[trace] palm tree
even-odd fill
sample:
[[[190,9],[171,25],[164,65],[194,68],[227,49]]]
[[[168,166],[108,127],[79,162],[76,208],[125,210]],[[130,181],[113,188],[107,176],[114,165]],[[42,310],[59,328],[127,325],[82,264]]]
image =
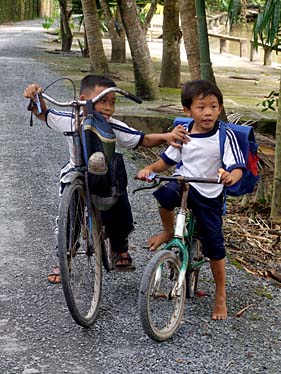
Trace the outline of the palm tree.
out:
[[[121,17],[118,6],[110,7],[108,0],[99,0],[103,13],[107,26],[110,35],[111,43],[111,62],[120,63],[126,63],[126,46],[125,31],[122,22]]]
[[[69,11],[68,6],[68,1],[66,0],[59,0],[60,12],[60,25],[61,35],[62,45],[61,49],[65,52],[69,52],[71,49],[73,37],[69,23],[69,20],[71,15],[71,11]]]
[[[160,79],[160,87],[170,87],[174,88],[179,87],[180,83],[180,48],[181,34],[179,26],[179,0],[164,0],[164,7],[163,30],[163,42],[162,65]]]
[[[123,24],[125,28],[127,37],[129,44],[132,57],[135,81],[136,95],[144,99],[151,100],[157,98],[159,91],[156,81],[154,69],[152,63],[148,46],[146,39],[146,35],[142,27],[135,0],[117,0],[121,15]]]
[[[199,42],[197,22],[195,4],[194,0],[180,0],[179,3],[180,14],[181,22],[181,26],[185,48],[186,51],[189,70],[191,80],[200,79],[201,75],[200,66]]]
[[[281,7],[280,0],[267,0],[264,7],[258,16],[255,22],[253,32],[254,30],[254,39],[257,44],[258,38],[265,44],[269,44],[273,49],[281,44]],[[271,206],[271,217],[274,222],[281,223],[281,198],[280,200],[281,192],[281,105],[278,105],[278,114],[275,138],[276,142],[275,151],[275,164],[273,186],[273,192]],[[239,8],[240,0],[231,0],[229,11],[230,14],[235,16],[235,11]],[[279,98],[281,97],[281,83],[280,81]],[[280,80],[281,82],[281,75]]]
[[[88,45],[89,50],[90,66],[91,71],[97,74],[108,74],[110,71],[108,63],[105,54],[103,46],[101,33],[100,28],[100,24],[97,13],[96,0],[82,0],[82,4],[84,19],[85,28]]]

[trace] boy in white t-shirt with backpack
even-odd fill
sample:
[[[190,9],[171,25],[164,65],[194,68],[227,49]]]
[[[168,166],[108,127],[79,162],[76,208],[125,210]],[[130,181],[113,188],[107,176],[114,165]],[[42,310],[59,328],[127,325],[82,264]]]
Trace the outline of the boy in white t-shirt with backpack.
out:
[[[190,177],[214,178],[220,173],[222,184],[210,184],[190,183],[188,198],[188,206],[193,212],[196,218],[198,234],[202,242],[202,248],[204,256],[210,258],[211,269],[215,280],[216,292],[214,308],[212,314],[212,320],[222,320],[227,319],[226,293],[225,250],[222,229],[223,199],[223,185],[231,186],[239,181],[246,166],[242,153],[232,130],[227,129],[223,158],[221,159],[218,118],[223,108],[223,97],[221,92],[214,83],[204,80],[198,80],[184,84],[181,96],[184,115],[194,118],[187,128],[190,140],[180,148],[170,147],[161,155],[159,160],[147,166],[138,172],[138,179],[145,179],[152,173],[160,173],[175,165],[176,169],[175,174]],[[172,239],[174,228],[174,208],[180,205],[182,191],[180,185],[176,182],[169,182],[155,191],[154,195],[160,205],[159,210],[164,230],[147,240],[151,250],[155,250],[163,243]],[[226,165],[224,170],[221,166]]]

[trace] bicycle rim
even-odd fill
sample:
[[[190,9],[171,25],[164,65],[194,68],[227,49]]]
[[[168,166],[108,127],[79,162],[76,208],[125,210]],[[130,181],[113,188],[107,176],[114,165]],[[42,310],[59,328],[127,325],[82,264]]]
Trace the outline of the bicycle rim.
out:
[[[177,256],[171,251],[164,250],[157,253],[151,260],[147,266],[143,275],[139,295],[139,307],[142,326],[149,337],[157,341],[161,341],[169,339],[175,332],[179,325],[184,311],[185,302],[186,286],[184,281],[182,288],[178,290],[176,296],[172,296],[172,291],[178,280],[180,269],[180,262]]]
[[[101,254],[101,227],[99,218],[93,210],[93,215],[89,216],[86,204],[84,185],[81,181],[77,180],[74,183],[67,185],[64,190],[60,206],[58,226],[59,231],[58,236],[59,257],[62,285],[66,303],[73,318],[80,326],[87,327],[93,324],[97,314],[100,301],[102,281]],[[90,240],[91,232],[93,240]]]

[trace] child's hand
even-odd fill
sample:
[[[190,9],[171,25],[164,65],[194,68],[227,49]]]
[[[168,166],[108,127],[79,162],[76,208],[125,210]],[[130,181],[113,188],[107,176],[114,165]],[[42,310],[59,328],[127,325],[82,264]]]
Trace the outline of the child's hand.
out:
[[[153,173],[153,170],[151,168],[147,167],[143,169],[142,168],[139,172],[138,170],[137,178],[141,180],[145,180],[149,182],[150,182],[152,181],[148,178],[149,176],[149,175]]]
[[[222,168],[221,167],[218,171],[218,175],[220,179],[220,182],[225,185],[230,185],[232,181],[231,174]]]
[[[32,84],[28,86],[27,86],[24,91],[24,97],[35,101],[36,99],[36,94],[42,92],[42,88],[37,84]]]
[[[173,146],[179,148],[184,144],[190,141],[187,130],[181,125],[177,125],[169,134],[170,135],[167,140],[168,143]]]
[[[218,171],[218,175],[220,178],[220,182],[225,185],[227,186],[231,186],[236,183],[240,179],[242,175],[242,171],[239,167],[239,169],[234,169],[230,172],[228,172],[222,168],[221,167]]]

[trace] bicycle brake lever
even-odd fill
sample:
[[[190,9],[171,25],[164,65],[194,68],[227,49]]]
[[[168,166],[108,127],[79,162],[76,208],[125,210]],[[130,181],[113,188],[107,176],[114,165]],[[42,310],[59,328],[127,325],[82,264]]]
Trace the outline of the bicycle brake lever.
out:
[[[159,186],[160,182],[154,181],[154,183],[153,184],[149,186],[145,186],[137,188],[132,191],[133,194],[139,191],[148,189],[152,189],[158,186]]]
[[[37,107],[37,114],[41,114],[42,112],[41,104],[40,102],[39,95],[37,92],[35,95],[35,101],[34,101]]]

